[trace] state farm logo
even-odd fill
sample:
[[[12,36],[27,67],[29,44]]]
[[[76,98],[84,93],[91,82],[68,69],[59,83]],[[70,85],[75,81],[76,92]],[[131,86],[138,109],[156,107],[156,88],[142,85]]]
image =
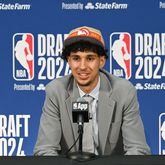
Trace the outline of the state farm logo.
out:
[[[94,9],[96,7],[90,2],[89,1],[85,7],[85,9]]]
[[[132,70],[131,66],[132,62],[131,45],[131,36],[129,33],[125,32],[115,32],[110,35],[110,73],[111,73],[119,77],[124,77],[122,78],[130,79],[132,74]]]
[[[34,38],[32,34],[30,33],[16,33],[13,37],[13,78],[16,80],[21,81],[25,81],[32,80],[34,77]]]

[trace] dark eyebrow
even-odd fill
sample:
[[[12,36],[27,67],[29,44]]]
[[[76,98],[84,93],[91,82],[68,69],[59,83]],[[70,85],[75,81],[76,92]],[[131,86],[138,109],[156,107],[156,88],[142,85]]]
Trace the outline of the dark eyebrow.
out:
[[[73,56],[76,57],[74,56],[78,57],[80,56],[76,54],[72,54],[69,56]]]
[[[87,54],[87,57],[97,57],[97,55],[95,54]]]
[[[85,56],[87,57],[97,57],[97,55],[95,54],[90,54],[90,53]],[[75,53],[69,55],[72,57],[79,57],[79,54],[75,54],[77,53],[73,54]]]

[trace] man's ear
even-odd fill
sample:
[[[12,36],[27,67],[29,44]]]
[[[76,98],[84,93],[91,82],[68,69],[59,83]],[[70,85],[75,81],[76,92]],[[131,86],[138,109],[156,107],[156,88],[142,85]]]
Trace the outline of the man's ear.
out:
[[[67,61],[70,67],[70,56],[67,56]]]
[[[106,60],[105,56],[100,56],[100,69],[104,67]]]

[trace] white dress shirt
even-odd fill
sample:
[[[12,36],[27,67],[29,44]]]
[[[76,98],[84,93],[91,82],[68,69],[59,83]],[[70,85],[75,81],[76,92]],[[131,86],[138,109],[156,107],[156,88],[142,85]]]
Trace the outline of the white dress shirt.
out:
[[[87,95],[93,98],[93,100],[91,104],[90,116],[92,116],[92,119],[88,122],[90,123],[84,123],[84,128],[83,145],[83,151],[87,152],[91,152],[97,154],[98,156],[98,153],[97,148],[99,144],[98,143],[98,121],[97,117],[98,113],[97,111],[98,101],[99,92],[100,84],[100,76],[97,84],[95,88],[89,93],[88,94],[82,91],[78,85],[78,88],[80,96],[85,98]]]

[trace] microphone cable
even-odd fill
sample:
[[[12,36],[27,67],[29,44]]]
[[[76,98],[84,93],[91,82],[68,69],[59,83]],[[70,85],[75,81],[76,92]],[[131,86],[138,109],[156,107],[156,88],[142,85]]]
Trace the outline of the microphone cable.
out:
[[[73,144],[64,154],[65,155],[67,155],[70,151],[76,144],[80,137],[80,132],[79,135],[76,140]]]

